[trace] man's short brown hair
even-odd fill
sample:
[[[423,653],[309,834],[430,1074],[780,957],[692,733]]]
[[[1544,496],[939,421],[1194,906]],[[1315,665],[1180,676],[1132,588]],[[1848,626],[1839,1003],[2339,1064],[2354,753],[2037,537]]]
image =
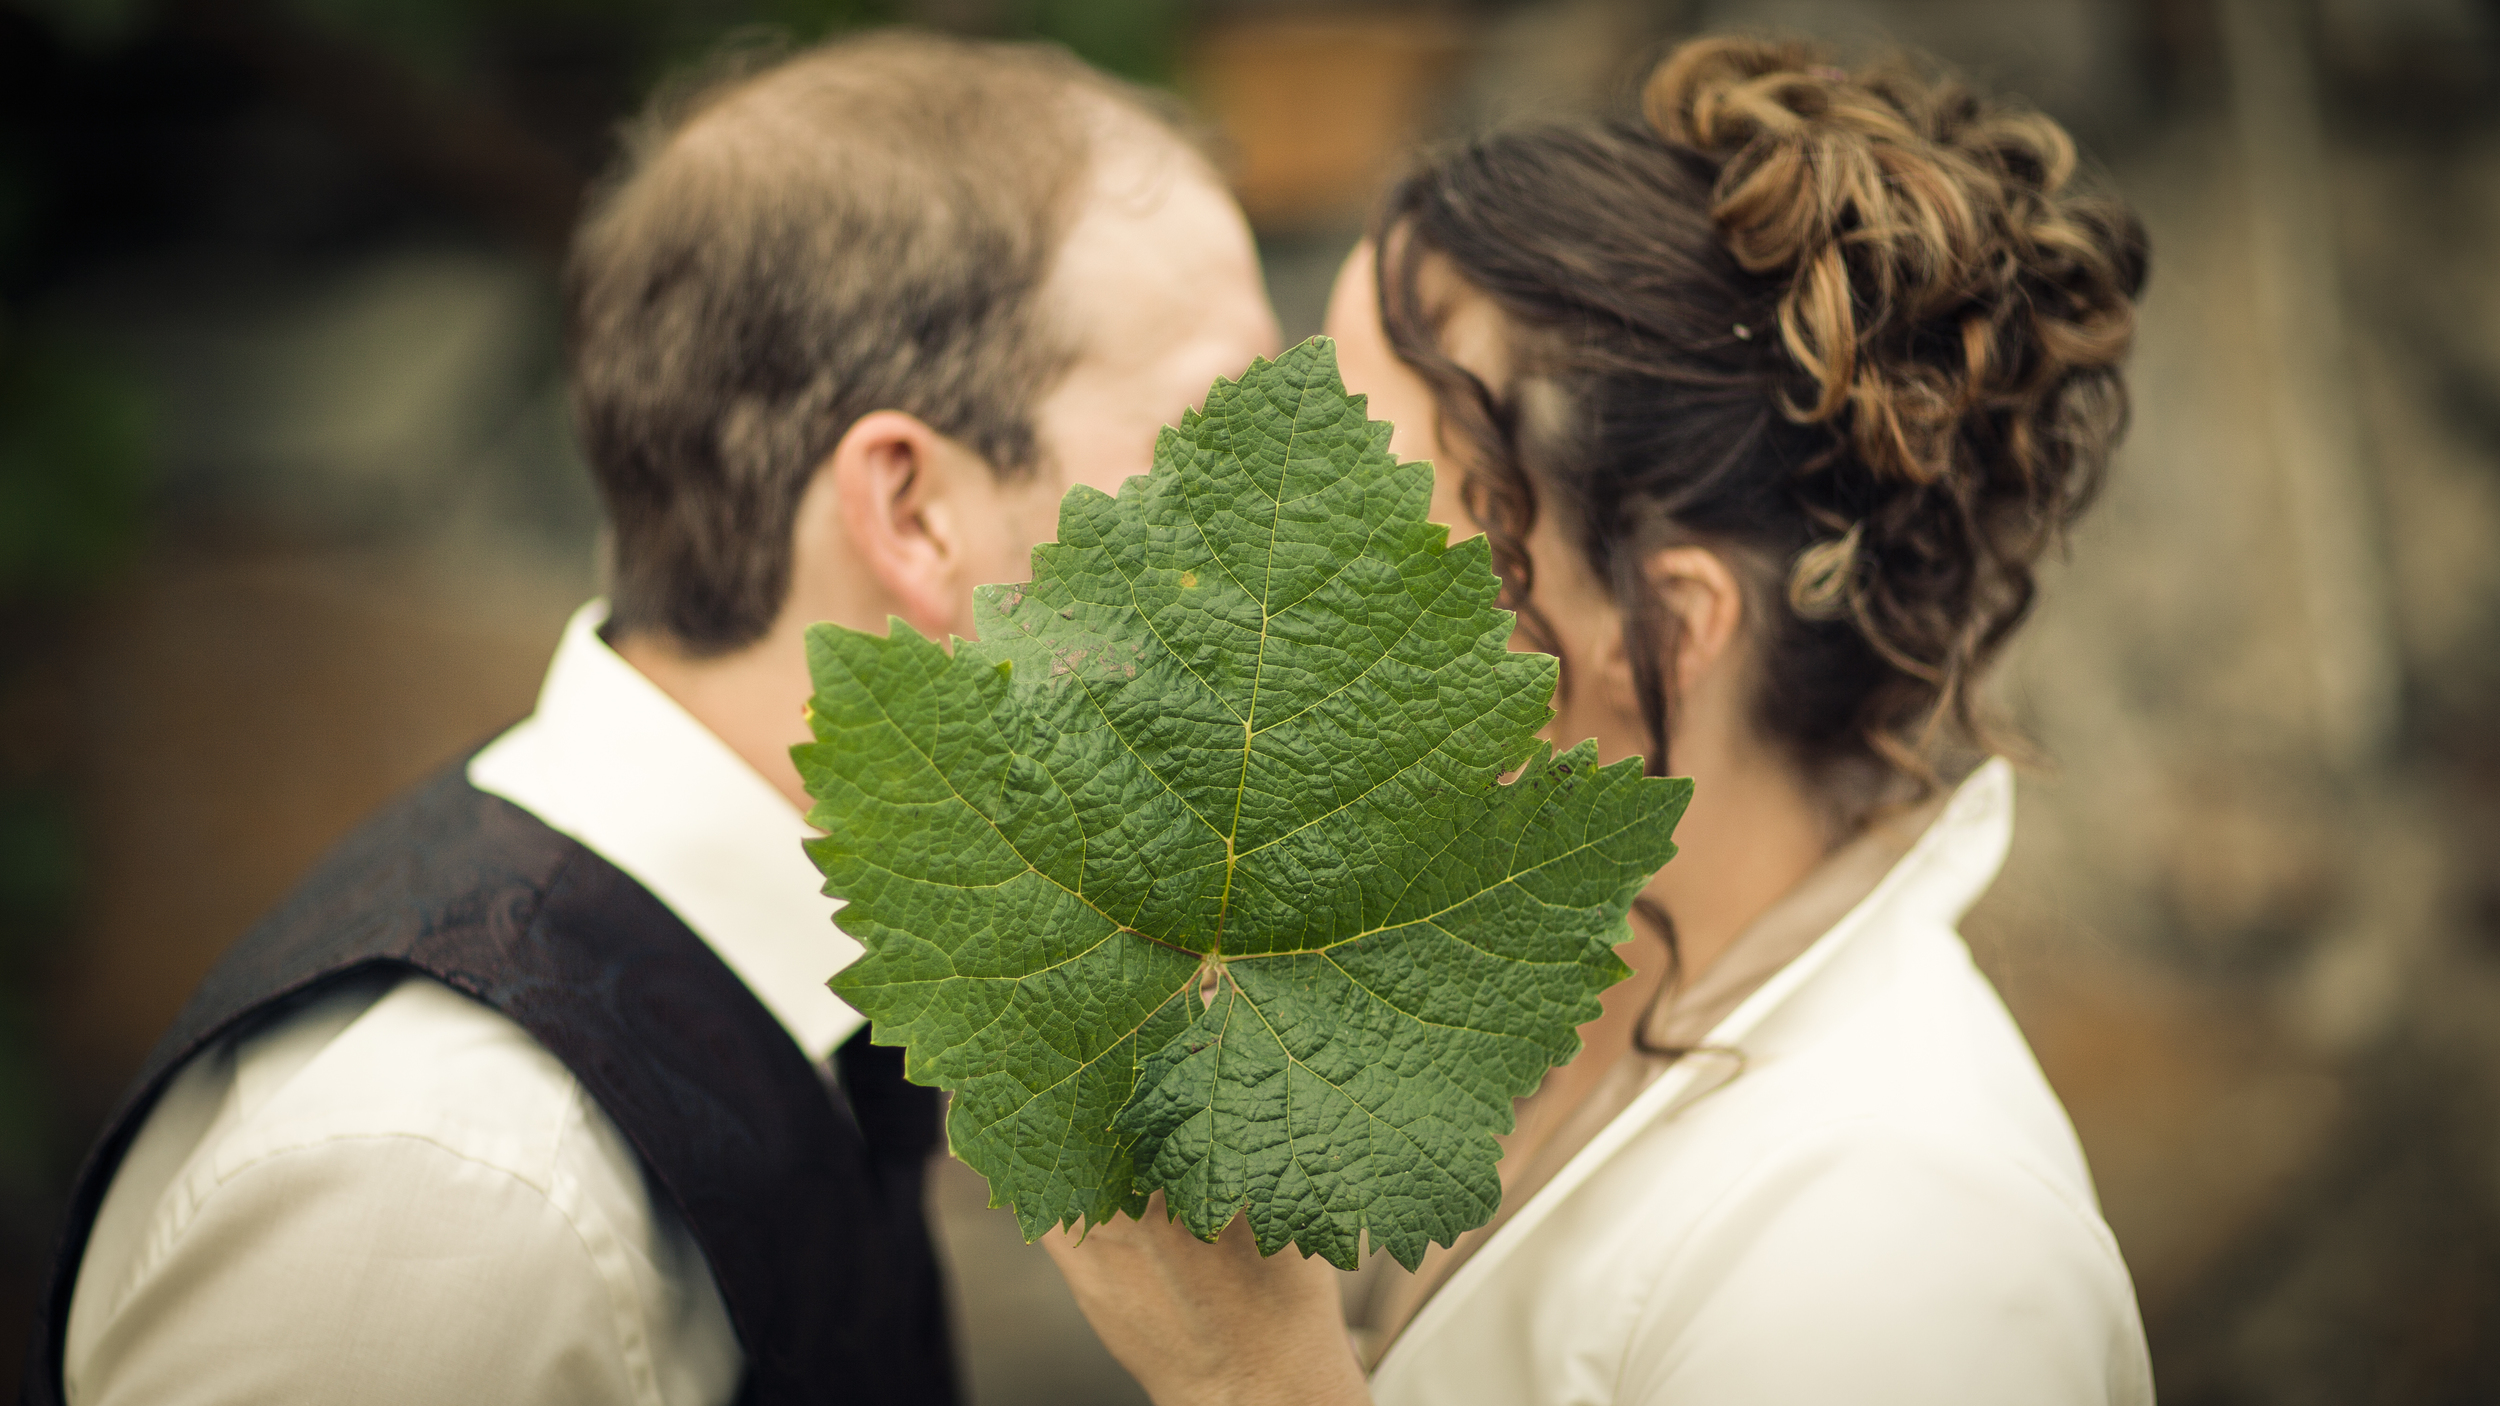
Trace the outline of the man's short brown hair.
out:
[[[630,134],[623,160],[576,234],[565,282],[573,415],[611,527],[611,632],[618,637],[656,629],[697,654],[727,653],[764,635],[790,590],[795,512],[814,472],[859,417],[882,408],[910,413],[1009,475],[1030,472],[1039,460],[1031,409],[1067,369],[1077,349],[1045,322],[1038,294],[1077,203],[1102,102],[1177,129],[1173,110],[1053,49],[892,32],[836,42],[660,100]]]

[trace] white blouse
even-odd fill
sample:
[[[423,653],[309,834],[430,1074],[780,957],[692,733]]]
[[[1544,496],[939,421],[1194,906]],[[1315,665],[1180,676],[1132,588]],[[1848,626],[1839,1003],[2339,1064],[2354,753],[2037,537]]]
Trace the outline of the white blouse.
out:
[[[1372,1381],[1383,1406],[1814,1403],[2021,1403],[2025,1406],[2152,1402],[2151,1370],[2129,1275],[2101,1215],[2075,1135],[2014,1024],[1954,928],[1999,869],[2010,840],[2014,782],[2002,761],[1982,766],[1864,898],[1709,1029],[1703,1051],[1670,1064],[1455,1270],[1391,1344]]]

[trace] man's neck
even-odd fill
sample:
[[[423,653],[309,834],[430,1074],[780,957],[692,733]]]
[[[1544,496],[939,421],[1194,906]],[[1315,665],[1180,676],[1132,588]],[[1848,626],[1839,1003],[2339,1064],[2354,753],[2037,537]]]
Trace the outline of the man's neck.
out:
[[[765,638],[725,655],[698,658],[656,631],[640,633],[613,642],[616,653],[676,702],[803,812],[812,806],[788,750],[811,739],[802,711],[813,690],[805,666],[803,631],[778,624]]]

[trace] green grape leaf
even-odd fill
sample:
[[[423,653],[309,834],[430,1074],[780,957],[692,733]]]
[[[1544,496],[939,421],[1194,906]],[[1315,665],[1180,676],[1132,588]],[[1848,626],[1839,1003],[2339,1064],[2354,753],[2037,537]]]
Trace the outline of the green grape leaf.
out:
[[[821,624],[808,633],[813,741],[793,749],[824,836],[808,846],[864,955],[831,983],[905,1056],[909,1079],[953,1090],[949,1144],[1018,1215],[1025,1234],[1143,1211],[1152,1192],[1202,1239],[1245,1213],[1263,1253],[1287,1244],[1351,1267],[1366,1236],[1406,1264],[1491,1217],[1499,1198],[1497,1135],[1548,1067],[1568,1060],[1620,964],[1629,901],[1664,861],[1691,784],[1539,743],[1559,667],[1550,656],[1513,652],[1486,544],[1427,522],[1432,468],[1399,461],[1337,376],[1333,344],[1317,337],[1216,387],[1115,498],[1078,486],[1062,502],[1059,542],[1035,549],[1031,582],[976,593],[979,640],[944,649],[896,621],[888,638]]]

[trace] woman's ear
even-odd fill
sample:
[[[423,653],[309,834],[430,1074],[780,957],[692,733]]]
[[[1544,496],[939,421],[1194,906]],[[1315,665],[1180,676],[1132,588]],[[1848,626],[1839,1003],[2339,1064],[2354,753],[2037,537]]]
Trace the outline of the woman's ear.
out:
[[[1731,649],[1743,624],[1744,598],[1740,580],[1720,554],[1705,547],[1675,547],[1658,550],[1648,558],[1646,569],[1664,607],[1679,622],[1677,656],[1674,661],[1676,691],[1690,694],[1735,660],[1737,652]]]
[[[882,613],[898,616],[929,638],[942,641],[956,628],[965,550],[963,514],[954,500],[967,469],[986,475],[987,467],[977,457],[910,414],[883,409],[861,417],[843,436],[811,485],[802,505],[794,570],[803,576],[818,564],[864,580]]]

